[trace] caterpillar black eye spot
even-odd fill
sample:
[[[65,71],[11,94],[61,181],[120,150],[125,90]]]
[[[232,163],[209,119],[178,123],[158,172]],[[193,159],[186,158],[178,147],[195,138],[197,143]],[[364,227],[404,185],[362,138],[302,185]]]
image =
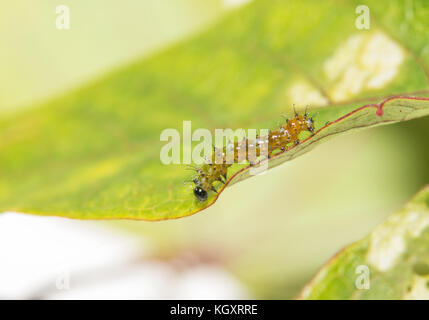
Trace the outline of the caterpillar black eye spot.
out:
[[[200,187],[196,186],[193,191],[195,196],[201,201],[206,201],[208,197],[207,192]]]

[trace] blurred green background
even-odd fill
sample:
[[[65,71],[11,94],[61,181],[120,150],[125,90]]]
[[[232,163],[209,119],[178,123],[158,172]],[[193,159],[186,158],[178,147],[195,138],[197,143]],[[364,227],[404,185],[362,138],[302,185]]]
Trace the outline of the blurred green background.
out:
[[[176,42],[212,23],[228,9],[221,0],[169,0],[165,1],[137,0],[129,0],[119,3],[113,0],[96,0],[92,1],[76,0],[57,1],[53,0],[19,0],[15,1],[1,1],[0,6],[0,39],[2,44],[0,52],[0,112],[27,105],[34,105],[36,101],[41,101],[82,84],[113,68],[120,66],[129,61],[151,53],[171,43]],[[70,9],[71,22],[69,30],[56,30],[56,7],[60,5],[67,5]]]
[[[327,259],[344,246],[364,236],[391,213],[400,208],[421,186],[429,181],[428,118],[346,135],[328,142],[298,159],[231,187],[215,204],[202,213],[184,219],[153,223],[132,221],[98,222],[107,228],[118,228],[150,241],[154,256],[180,257],[184,252],[207,258],[204,263],[219,264],[231,271],[248,288],[251,297],[268,298],[293,298]],[[132,62],[135,58],[151,54],[205,28],[236,8],[233,1],[207,0],[123,1],[103,0],[87,1],[19,0],[0,3],[0,38],[2,45],[0,52],[0,114],[16,112],[86,83],[111,70]],[[70,5],[71,14],[71,30],[60,31],[55,28],[55,7],[60,4]]]

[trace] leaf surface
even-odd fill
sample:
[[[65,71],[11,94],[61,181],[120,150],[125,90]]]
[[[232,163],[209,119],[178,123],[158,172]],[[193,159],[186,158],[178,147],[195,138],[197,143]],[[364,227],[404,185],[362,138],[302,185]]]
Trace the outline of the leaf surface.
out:
[[[328,138],[355,129],[423,117],[429,113],[427,65],[429,61],[425,31],[429,26],[424,2],[412,2],[414,18],[401,28],[396,22],[405,19],[402,1],[391,1],[388,6],[371,1],[371,30],[357,30],[355,24],[357,2],[315,1],[255,1],[231,14],[205,32],[154,56],[118,70],[89,85],[43,105],[0,119],[0,211],[10,210],[44,215],[54,215],[83,219],[132,219],[159,220],[183,217],[196,213],[214,203],[216,196],[212,194],[207,202],[201,203],[195,200],[190,187],[183,184],[192,174],[182,165],[163,165],[160,160],[160,150],[165,143],[160,141],[161,130],[172,128],[181,131],[183,120],[192,120],[192,129],[207,128],[213,132],[215,128],[276,128],[281,113],[293,114],[292,103],[301,113],[309,104],[309,113],[315,116],[317,134],[312,137],[302,137],[304,143],[272,158],[270,168],[299,156]],[[249,177],[249,170],[243,165],[235,165],[229,172],[229,185]]]
[[[303,290],[299,297],[304,299],[429,299],[429,186],[426,186],[400,211],[392,215],[382,224],[375,228],[369,236],[345,248],[335,256],[319,271],[315,277]]]

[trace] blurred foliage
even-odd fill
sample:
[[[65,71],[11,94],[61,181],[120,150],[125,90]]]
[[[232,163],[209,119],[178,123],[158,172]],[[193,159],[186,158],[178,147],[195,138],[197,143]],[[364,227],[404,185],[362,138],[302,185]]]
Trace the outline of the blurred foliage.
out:
[[[329,263],[321,269],[313,280],[304,289],[301,293],[300,298],[305,299],[429,299],[429,186],[427,186],[417,194],[411,202],[406,205],[404,209],[391,216],[382,224],[376,227],[371,234],[358,242],[349,246],[333,257]]]
[[[177,41],[210,24],[223,14],[225,9],[221,0],[179,0],[154,1],[150,0],[127,0],[120,3],[114,0],[65,0],[60,2],[56,0],[16,0],[0,2],[0,40],[3,44],[0,55],[0,113],[12,112],[17,108],[35,106],[35,101],[42,101],[54,95],[58,96],[63,92],[130,60],[139,58],[163,47],[173,41]],[[70,10],[70,30],[57,30],[55,23],[58,15],[55,10],[58,5],[67,5]]]
[[[351,110],[366,103],[381,103],[383,96],[427,90],[427,82],[425,64],[428,58],[425,48],[426,42],[418,35],[425,30],[409,28],[409,34],[397,33],[387,16],[398,12],[371,4],[371,11],[376,18],[372,22],[371,31],[356,31],[354,24],[355,18],[354,3],[314,2],[255,1],[245,8],[234,12],[224,20],[201,35],[154,56],[112,73],[103,79],[33,110],[3,119],[1,123],[1,159],[0,209],[32,213],[94,219],[105,218],[160,219],[180,217],[194,213],[214,200],[214,194],[206,205],[196,201],[190,189],[182,184],[190,175],[181,165],[164,166],[159,160],[159,133],[166,128],[181,129],[181,120],[192,120],[193,128],[202,127],[272,127],[278,113],[291,111],[291,103],[299,103],[301,110],[307,103],[318,110],[318,129],[328,120],[332,121]],[[424,22],[416,15],[413,23],[419,25]],[[357,122],[348,124],[348,128],[364,124]],[[390,38],[390,34],[397,36],[400,44]],[[306,144],[288,153],[299,152]],[[305,14],[310,7],[314,15]],[[424,116],[423,111],[413,116]]]

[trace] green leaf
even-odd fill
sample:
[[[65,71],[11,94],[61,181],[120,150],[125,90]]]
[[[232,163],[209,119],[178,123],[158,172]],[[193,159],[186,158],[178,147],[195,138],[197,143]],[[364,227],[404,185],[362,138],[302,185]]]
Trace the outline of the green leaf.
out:
[[[429,113],[427,65],[429,60],[425,30],[429,27],[428,12],[422,1],[411,2],[414,18],[403,27],[396,22],[405,19],[402,1],[391,1],[389,6],[376,2],[368,4],[371,10],[371,30],[357,30],[354,23],[356,18],[355,7],[362,2],[349,1],[339,4],[335,1],[255,1],[231,14],[205,33],[156,55],[123,68],[90,85],[43,105],[0,120],[0,211],[11,210],[44,215],[54,215],[84,219],[115,219],[120,218],[154,220],[177,218],[193,214],[214,203],[214,193],[205,204],[195,200],[191,189],[182,183],[191,176],[184,165],[162,165],[158,155],[163,144],[159,139],[161,131],[167,128],[182,129],[182,120],[192,120],[192,128],[274,128],[282,113],[292,113],[292,103],[301,113],[308,104],[310,113],[315,116],[317,134],[273,159],[269,166],[274,166],[297,157],[333,135],[354,129],[422,117]],[[250,172],[241,165],[235,165],[229,172],[229,185],[248,177]],[[362,105],[377,104],[379,109]],[[376,114],[382,105],[383,114]]]
[[[429,299],[429,185],[422,190],[400,211],[389,217],[387,221],[375,228],[371,234],[358,242],[347,247],[335,256],[319,271],[315,277],[303,290],[299,297],[303,299]],[[367,281],[368,285],[365,289],[363,281]],[[367,276],[366,280],[361,277]]]
[[[319,143],[329,138],[347,131],[360,129],[377,125],[409,120],[429,114],[429,98],[393,97],[383,101],[379,104],[369,104],[356,109],[337,119],[331,122],[328,120],[327,124],[321,128],[313,135],[307,138],[298,145],[291,147],[284,152],[278,154],[269,160],[267,168],[271,168],[293,159],[309,151]],[[231,178],[231,182],[234,183],[250,177],[248,166],[238,172]],[[320,118],[321,120],[325,114],[323,113]],[[346,110],[342,106],[340,110]]]

